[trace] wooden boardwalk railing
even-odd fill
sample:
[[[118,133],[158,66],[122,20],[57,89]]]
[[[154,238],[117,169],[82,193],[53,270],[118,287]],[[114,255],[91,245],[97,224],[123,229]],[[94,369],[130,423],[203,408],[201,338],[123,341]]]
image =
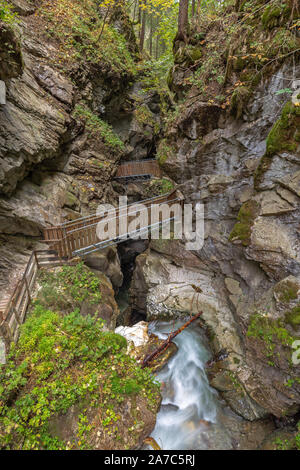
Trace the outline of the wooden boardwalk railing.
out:
[[[157,177],[161,177],[161,170],[156,159],[150,159],[148,160],[132,161],[121,164],[118,168],[115,178],[120,181],[140,180],[147,179],[151,178],[152,176]]]
[[[87,254],[89,248],[91,253],[92,252],[107,246],[107,241],[102,241],[98,239],[96,231],[97,225],[105,216],[96,214],[91,216],[84,217],[71,222],[67,222],[57,227],[52,227],[44,230],[44,240],[51,249],[43,250],[33,251],[31,255],[22,278],[17,284],[11,296],[2,298],[0,302],[0,336],[3,337],[7,351],[12,341],[17,341],[19,334],[19,326],[24,322],[28,306],[31,301],[38,270],[43,267],[51,267],[60,266],[64,264],[71,263],[74,256]],[[175,203],[183,204],[183,196],[176,190],[168,194],[145,200],[136,204],[143,204],[147,213],[147,224],[139,229],[147,230],[151,225],[151,209],[153,205],[162,204],[166,204],[171,205]],[[118,232],[122,213],[122,207],[116,209],[113,213],[113,219],[115,219]],[[131,210],[131,214],[128,218],[127,223],[137,215],[133,203],[126,207]],[[162,214],[160,214],[160,223],[163,223]],[[108,242],[115,243],[118,242],[114,239]]]
[[[69,261],[59,258],[55,251],[51,250],[39,250],[37,251],[33,251],[28,262],[22,278],[17,284],[11,296],[6,298],[1,302],[0,309],[0,336],[2,336],[4,340],[7,351],[12,341],[17,341],[19,333],[19,326],[24,322],[28,306],[31,301],[38,270],[43,267],[52,267],[59,266]]]
[[[87,248],[91,246],[91,251],[96,251],[92,248],[97,244],[98,250],[107,246],[104,239],[102,246],[102,240],[99,240],[96,231],[98,223],[107,218],[107,212],[106,214],[94,215],[82,218],[54,227],[44,229],[44,240],[51,249],[56,251],[59,257],[64,257],[70,259],[75,256],[87,254]],[[147,217],[148,222],[144,228],[151,227],[151,206],[159,204],[166,204],[171,205],[177,202],[182,203],[184,198],[176,189],[170,193],[157,197],[141,201],[136,204],[143,204],[148,212]],[[111,211],[112,215],[111,220],[114,220],[116,225],[116,235],[115,240],[110,240],[111,244],[118,242],[120,222],[122,215],[122,207]],[[128,212],[132,212],[127,218],[127,227],[131,220],[135,218],[138,211],[133,212],[135,204],[131,204],[127,206]],[[124,240],[124,234],[122,234],[123,238],[120,241]]]

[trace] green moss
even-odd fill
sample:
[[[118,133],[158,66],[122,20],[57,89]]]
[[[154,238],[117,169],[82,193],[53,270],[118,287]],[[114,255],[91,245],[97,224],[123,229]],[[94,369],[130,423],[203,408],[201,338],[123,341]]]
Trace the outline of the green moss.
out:
[[[242,205],[238,214],[237,218],[238,222],[235,225],[228,239],[232,241],[237,239],[241,240],[243,245],[245,246],[249,245],[251,236],[251,229],[254,221],[258,213],[259,207],[258,203],[255,201],[248,201]]]
[[[286,280],[283,285],[282,283],[277,286],[276,286],[274,291],[277,295],[280,302],[287,303],[288,303],[293,300],[297,299],[298,295],[298,284],[290,280]]]
[[[275,27],[280,25],[282,23],[287,19],[290,12],[290,7],[286,4],[276,4],[272,3],[272,4],[266,7],[262,16],[261,19],[263,26],[266,29],[271,29]]]
[[[285,322],[293,327],[294,330],[298,329],[300,325],[300,304],[299,304],[296,306],[290,311],[285,314]]]
[[[295,339],[288,331],[285,327],[285,322],[281,319],[275,320],[259,314],[255,314],[251,316],[248,328],[247,335],[249,337],[258,338],[264,341],[266,349],[266,356],[270,358],[274,357],[275,348],[277,343],[290,348],[295,340]]]
[[[279,24],[280,17],[282,12],[281,8],[279,6],[269,5],[265,10],[263,14],[261,19],[263,26],[267,29],[271,29]]]
[[[274,155],[283,151],[295,152],[297,150],[298,144],[295,138],[298,134],[300,125],[300,107],[295,106],[292,102],[287,102],[283,108],[280,118],[277,121],[272,128],[266,140],[266,151],[259,164],[254,176],[254,185],[257,190],[258,188],[263,176],[270,166]]]
[[[152,191],[159,195],[165,194],[171,192],[174,187],[174,186],[173,182],[165,178],[161,178],[163,179],[154,180],[153,183],[152,181],[150,187]]]
[[[203,54],[202,52],[202,48],[198,46],[199,47],[190,47],[187,53],[190,58],[192,62],[193,63],[200,59],[201,58]]]
[[[171,146],[167,144],[166,140],[164,138],[160,143],[158,149],[156,158],[157,158],[159,164],[162,165],[164,164],[173,153],[173,150]]]
[[[87,107],[85,105],[81,105],[77,104],[73,112],[73,117],[78,118],[83,121],[86,127],[90,132],[94,136],[100,136],[103,140],[105,144],[114,149],[124,150],[125,146],[121,140],[114,132],[111,126],[106,122],[102,120],[96,115]]]

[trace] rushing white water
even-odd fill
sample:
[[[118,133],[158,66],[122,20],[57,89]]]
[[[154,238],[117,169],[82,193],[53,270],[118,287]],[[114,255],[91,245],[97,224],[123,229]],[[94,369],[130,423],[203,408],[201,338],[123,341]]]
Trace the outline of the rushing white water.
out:
[[[216,422],[218,405],[216,393],[209,385],[205,371],[205,365],[210,355],[204,346],[201,337],[201,330],[196,324],[192,324],[182,332],[173,340],[179,349],[163,369],[157,374],[157,378],[162,384],[162,405],[157,417],[155,429],[151,435],[164,450],[182,450],[201,449],[205,448],[201,434],[205,434],[208,424]],[[179,322],[175,324],[162,322],[154,322],[149,325],[149,331],[154,333],[162,339],[166,339],[171,330],[178,328],[183,324]]]

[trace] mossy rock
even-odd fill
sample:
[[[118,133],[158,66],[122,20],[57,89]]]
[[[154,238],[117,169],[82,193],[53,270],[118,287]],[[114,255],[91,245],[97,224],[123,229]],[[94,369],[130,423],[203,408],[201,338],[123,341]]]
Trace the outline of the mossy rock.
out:
[[[293,329],[296,330],[300,328],[300,302],[298,305],[294,307],[291,311],[285,313],[285,322],[291,326],[292,326]]]
[[[174,63],[180,64],[184,64],[183,63],[187,66],[192,64],[197,61],[202,57],[202,48],[199,46],[195,46],[188,45],[188,46],[179,48],[174,57]]]
[[[230,241],[240,240],[244,246],[248,246],[250,243],[251,235],[251,231],[254,221],[257,216],[259,212],[259,205],[256,201],[250,200],[243,204],[241,208],[237,217],[238,221],[235,225],[229,237]]]
[[[290,12],[290,10],[289,6],[282,4],[284,5],[277,5],[272,3],[271,5],[267,6],[263,14],[261,19],[264,29],[268,29],[270,30],[274,28],[275,27],[280,26],[287,18]]]
[[[299,284],[296,282],[288,278],[283,280],[275,286],[274,291],[274,296],[279,302],[287,304],[294,300],[296,300],[298,297]]]
[[[173,77],[172,68],[170,68],[167,78],[167,84],[170,90],[172,90],[173,82]]]
[[[300,122],[300,107],[296,106],[290,101],[284,105],[281,115],[272,128],[266,140],[266,151],[261,160],[256,170],[254,177],[254,185],[257,190],[264,174],[269,168],[271,164],[273,156],[281,151],[296,152],[298,145]]]
[[[173,153],[173,150],[171,146],[167,144],[166,140],[164,138],[160,143],[157,152],[157,158],[159,165],[163,165],[170,157]]]
[[[157,195],[161,195],[166,194],[172,191],[174,187],[174,183],[170,180],[166,178],[161,178],[163,179],[156,179],[152,181],[151,180],[149,191],[150,189],[151,194]]]
[[[190,58],[191,59],[193,63],[200,59],[203,56],[201,47],[198,46],[198,47],[189,48],[187,53]]]

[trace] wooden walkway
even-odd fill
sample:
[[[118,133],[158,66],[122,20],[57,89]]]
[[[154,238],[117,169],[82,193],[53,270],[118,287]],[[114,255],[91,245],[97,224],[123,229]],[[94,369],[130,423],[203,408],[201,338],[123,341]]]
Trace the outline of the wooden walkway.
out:
[[[0,300],[0,336],[3,336],[7,352],[12,341],[17,341],[19,334],[19,326],[24,322],[28,306],[31,302],[38,270],[44,267],[53,267],[60,266],[69,262],[68,260],[60,258],[54,250],[39,250],[37,251],[33,251],[27,264],[26,268],[22,277],[17,284],[11,296],[6,296]]]
[[[117,237],[109,240],[99,240],[96,231],[98,223],[107,218],[107,214],[101,215],[96,214],[65,223],[59,226],[44,229],[44,240],[51,249],[34,251],[31,255],[22,278],[17,284],[11,296],[4,296],[0,301],[0,335],[4,340],[7,352],[12,341],[17,341],[19,334],[19,327],[25,320],[27,309],[32,299],[38,270],[44,267],[52,267],[75,263],[74,257],[88,254],[114,244],[127,240],[135,233],[148,230],[155,225],[159,225],[174,219],[170,217],[163,221],[161,212],[159,222],[151,225],[151,210],[155,205],[166,204],[170,206],[175,203],[183,204],[183,195],[176,190],[168,194],[145,200],[135,204],[128,205],[127,210],[131,213],[127,217],[127,223],[134,219],[139,211],[133,206],[143,204],[147,213],[147,224],[133,233],[129,232],[119,238],[120,220],[124,215],[121,208],[116,208],[111,219],[116,221]]]
[[[136,181],[141,181],[150,179],[153,177],[161,177],[161,172],[160,168],[156,159],[150,159],[148,160],[132,161],[121,164],[118,168],[115,178],[118,181],[125,183]]]
[[[100,221],[107,219],[109,212],[105,214],[88,216],[50,228],[44,229],[44,240],[51,249],[57,252],[59,257],[70,259],[76,256],[83,256],[103,248],[126,240],[135,234],[133,233],[120,234],[121,230],[122,207],[112,211],[112,216],[110,220],[115,223],[116,231],[116,236],[111,239],[100,240],[97,235],[96,230]],[[140,227],[138,231],[145,231],[151,229],[151,209],[152,205],[165,204],[171,205],[175,203],[183,204],[183,196],[176,190],[165,195],[141,201],[136,204],[143,204],[147,212],[147,222],[144,227]],[[127,206],[127,210],[131,214],[127,216],[127,227],[130,223],[134,219],[139,211],[134,209],[135,203]],[[159,224],[167,222],[160,218]]]

